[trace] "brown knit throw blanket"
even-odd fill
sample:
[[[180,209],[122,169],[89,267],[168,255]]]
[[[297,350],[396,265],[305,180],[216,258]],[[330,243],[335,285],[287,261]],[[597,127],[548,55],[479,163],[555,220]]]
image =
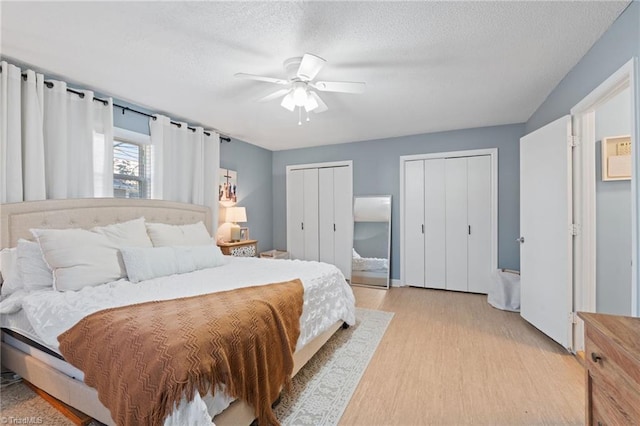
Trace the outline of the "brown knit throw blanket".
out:
[[[196,391],[203,396],[210,390],[213,395],[216,385],[225,384],[228,395],[245,401],[252,406],[261,426],[280,425],[270,407],[283,387],[289,386],[293,365],[293,355],[300,332],[300,318],[303,307],[303,287],[299,279],[285,282],[179,299],[151,302],[99,311],[84,318],[69,330],[59,336],[60,350],[66,360],[84,372],[86,384],[97,389],[100,401],[108,408],[118,425],[161,425],[184,395],[191,401]]]

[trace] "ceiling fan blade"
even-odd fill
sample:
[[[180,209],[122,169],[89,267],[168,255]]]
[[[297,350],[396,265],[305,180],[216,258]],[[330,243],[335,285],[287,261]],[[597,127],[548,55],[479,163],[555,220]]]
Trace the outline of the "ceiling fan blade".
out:
[[[237,73],[233,75],[238,78],[252,80],[261,81],[278,84],[283,85],[289,84],[290,81],[271,77],[255,75],[251,74],[243,73]]]
[[[256,101],[258,102],[267,102],[276,99],[285,95],[290,92],[291,89],[281,89],[261,98]]]
[[[317,74],[323,67],[326,61],[324,59],[312,54],[305,53],[303,57],[297,72],[297,77],[303,80],[308,81],[314,79]]]
[[[315,92],[311,91],[309,91],[309,96],[311,96],[316,102],[318,106],[312,110],[316,113],[320,113],[328,110],[328,107],[324,102]]]
[[[328,92],[334,92],[347,93],[360,94],[364,92],[366,85],[364,82],[348,82],[326,81],[320,81],[310,84],[318,90]]]

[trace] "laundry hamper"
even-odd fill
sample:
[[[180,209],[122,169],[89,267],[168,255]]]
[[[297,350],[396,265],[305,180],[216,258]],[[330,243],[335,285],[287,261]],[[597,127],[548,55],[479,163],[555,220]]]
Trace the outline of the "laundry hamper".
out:
[[[506,269],[499,269],[494,272],[494,277],[491,288],[488,294],[488,303],[498,309],[516,312],[520,312],[520,272]]]

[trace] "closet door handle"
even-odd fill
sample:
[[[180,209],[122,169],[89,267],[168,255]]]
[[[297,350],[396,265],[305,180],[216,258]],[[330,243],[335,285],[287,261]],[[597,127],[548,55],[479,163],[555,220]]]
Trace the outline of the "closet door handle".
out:
[[[424,228],[424,224],[421,225],[421,231],[423,235],[425,232]]]
[[[304,230],[304,224],[305,223],[301,222],[301,230]]]
[[[468,225],[468,235],[471,235],[471,227],[472,226]]]
[[[336,229],[336,226],[334,222],[333,226],[333,230],[335,233]]]

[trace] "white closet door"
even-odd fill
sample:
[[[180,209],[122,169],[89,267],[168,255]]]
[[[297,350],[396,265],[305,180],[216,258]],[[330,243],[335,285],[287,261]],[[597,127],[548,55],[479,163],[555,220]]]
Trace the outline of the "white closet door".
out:
[[[446,192],[446,288],[450,290],[463,291],[468,291],[467,276],[467,240],[468,236],[467,199],[467,158],[449,158],[445,160]]]
[[[318,173],[318,169],[304,169],[304,201],[303,205],[304,213],[304,259],[309,260],[319,260],[319,242],[318,238],[319,232],[319,214],[318,181],[319,177]]]
[[[424,208],[425,214],[424,218],[425,234],[425,287],[444,289],[446,282],[446,258],[445,253],[446,237],[445,184],[445,159],[439,159],[424,160]]]
[[[303,221],[304,223],[304,174],[303,170],[292,170],[287,177],[287,249],[293,259],[305,259]]]
[[[334,168],[322,168],[318,170],[319,178],[319,236],[319,260],[326,263],[335,264],[334,257]]]
[[[478,156],[467,158],[468,186],[468,222],[469,226],[468,245],[468,291],[478,293],[488,293],[491,282],[491,162],[490,156]]]
[[[334,263],[342,272],[346,279],[350,279],[351,275],[353,236],[353,203],[352,176],[350,167],[334,167],[333,172],[334,221],[335,225],[334,240]]]
[[[424,160],[416,160],[405,162],[404,209],[405,222],[404,231],[404,249],[403,253],[404,261],[404,285],[424,287],[425,283],[425,245],[424,222]]]

